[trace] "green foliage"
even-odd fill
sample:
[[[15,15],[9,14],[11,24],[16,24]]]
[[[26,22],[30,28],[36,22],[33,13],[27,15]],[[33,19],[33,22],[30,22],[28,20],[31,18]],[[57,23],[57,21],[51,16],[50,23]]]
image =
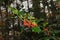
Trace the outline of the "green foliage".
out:
[[[37,25],[36,27],[31,27],[32,32],[34,32],[38,33],[42,32],[41,28],[40,27],[42,27],[42,28],[47,26],[45,25],[48,25],[48,22],[46,22],[45,23],[44,18],[42,18],[38,19],[32,16],[28,13],[26,13],[23,11],[19,11],[16,9],[12,7],[10,7],[11,11],[18,16],[19,16],[20,20],[24,21],[22,20],[27,19],[28,20],[29,18],[29,21],[33,23],[33,24],[37,24]],[[41,21],[43,21],[42,25],[43,26],[39,25],[37,23]],[[21,34],[24,30],[24,28],[21,28]]]
[[[5,0],[0,0],[0,2],[3,2]]]
[[[22,11],[21,11],[17,14],[20,16],[24,14],[26,12]]]
[[[48,24],[48,22],[43,22],[43,26],[46,27]]]
[[[59,1],[60,1],[60,0],[56,0]]]
[[[14,14],[18,15],[19,11],[16,9],[12,7],[10,7],[10,8],[13,13]]]
[[[33,33],[34,32],[40,33],[41,31],[40,27],[39,26],[31,28]]]

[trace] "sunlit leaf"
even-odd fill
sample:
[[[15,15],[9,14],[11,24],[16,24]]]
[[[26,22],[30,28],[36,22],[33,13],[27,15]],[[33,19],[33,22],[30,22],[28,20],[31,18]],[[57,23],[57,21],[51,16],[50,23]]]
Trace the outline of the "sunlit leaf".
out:
[[[10,7],[10,9],[13,13],[14,14],[18,15],[19,11],[16,9],[12,7]]]

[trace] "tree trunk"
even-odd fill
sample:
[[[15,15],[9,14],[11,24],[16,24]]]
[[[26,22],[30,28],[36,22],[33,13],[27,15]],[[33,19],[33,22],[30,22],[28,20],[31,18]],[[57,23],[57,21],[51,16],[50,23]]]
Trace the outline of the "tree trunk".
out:
[[[40,18],[40,0],[32,0],[33,4],[33,7],[34,15],[36,18]]]

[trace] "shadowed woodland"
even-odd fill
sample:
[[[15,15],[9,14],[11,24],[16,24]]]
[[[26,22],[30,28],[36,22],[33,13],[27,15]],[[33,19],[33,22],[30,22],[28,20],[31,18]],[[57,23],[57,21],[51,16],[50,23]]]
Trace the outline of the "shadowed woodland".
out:
[[[60,0],[0,0],[0,40],[60,40]]]

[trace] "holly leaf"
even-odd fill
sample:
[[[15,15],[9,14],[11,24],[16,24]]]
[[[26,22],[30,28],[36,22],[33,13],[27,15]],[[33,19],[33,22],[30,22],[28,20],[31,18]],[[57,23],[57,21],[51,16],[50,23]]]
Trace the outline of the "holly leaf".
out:
[[[34,32],[40,33],[41,31],[40,27],[36,26],[38,27],[36,27],[31,28],[33,33]]]

